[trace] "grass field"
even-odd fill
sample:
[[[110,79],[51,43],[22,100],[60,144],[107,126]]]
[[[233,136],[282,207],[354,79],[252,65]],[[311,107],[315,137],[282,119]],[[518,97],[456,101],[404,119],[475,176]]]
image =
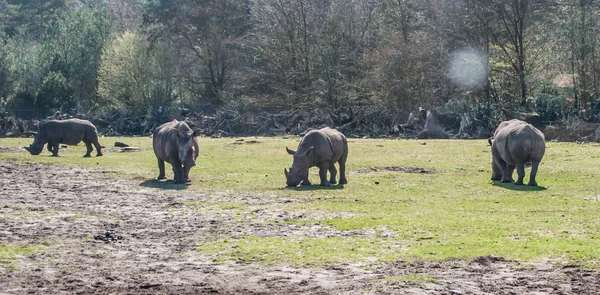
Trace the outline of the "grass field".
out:
[[[537,176],[538,187],[518,186],[491,182],[491,152],[486,140],[431,140],[349,139],[348,184],[343,186],[286,188],[283,169],[291,165],[292,159],[285,151],[285,147],[296,148],[299,137],[259,137],[240,140],[233,138],[198,138],[201,149],[197,164],[191,171],[192,185],[167,187],[183,189],[190,193],[217,193],[224,190],[295,200],[279,207],[293,216],[284,221],[289,225],[327,227],[342,234],[330,236],[265,235],[241,236],[216,235],[208,242],[199,243],[197,249],[199,253],[214,257],[215,261],[250,261],[272,265],[285,264],[305,266],[355,262],[466,259],[489,255],[501,256],[506,259],[527,262],[548,261],[559,264],[573,263],[596,269],[600,267],[600,145],[582,144],[549,142]],[[67,165],[117,171],[119,177],[154,179],[158,174],[156,160],[151,147],[151,139],[146,137],[107,138],[100,138],[107,151],[103,157],[83,158],[84,146],[70,147],[60,151],[60,157],[51,157],[48,151],[34,157],[24,152],[0,152],[0,160]],[[213,210],[225,210],[242,216],[272,209],[273,203],[228,202],[209,204]],[[116,140],[143,148],[141,152],[119,153],[112,146]],[[380,167],[413,167],[430,169],[433,173],[409,173],[385,170]],[[29,145],[33,140],[1,138],[0,147],[14,147]],[[192,211],[208,205],[200,202],[187,202],[180,210]],[[318,183],[317,169],[312,167],[310,178],[313,183]],[[173,178],[172,172],[167,164],[167,177]],[[9,245],[0,245],[0,252]],[[241,216],[237,222],[243,223]]]

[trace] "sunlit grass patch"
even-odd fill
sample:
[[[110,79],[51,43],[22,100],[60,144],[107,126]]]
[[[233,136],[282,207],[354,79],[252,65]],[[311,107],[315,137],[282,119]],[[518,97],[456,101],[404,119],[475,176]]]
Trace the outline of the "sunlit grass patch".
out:
[[[190,197],[199,192],[198,200],[168,208],[173,212],[209,215],[218,224],[220,217],[227,220],[226,226],[244,231],[215,231],[215,235],[199,241],[198,252],[220,261],[251,261],[268,264],[315,265],[370,261],[471,259],[482,256],[492,255],[515,261],[534,262],[540,260],[599,267],[600,196],[600,149],[599,145],[549,142],[537,178],[540,187],[516,186],[491,181],[491,152],[486,140],[433,140],[349,139],[349,156],[347,166],[348,184],[325,189],[319,186],[286,188],[283,169],[292,163],[292,157],[286,153],[285,147],[295,148],[300,137],[250,137],[243,141],[255,140],[259,143],[247,144],[234,138],[199,138],[200,154],[197,164],[191,171],[192,185],[181,186]],[[126,153],[109,151],[102,157],[83,158],[84,146],[71,147],[57,158],[45,153],[39,156],[12,152],[0,153],[0,159],[77,166],[82,168],[115,171],[114,177],[126,177],[150,181],[156,178],[158,170],[150,139],[146,137],[101,138],[101,143],[108,147],[118,140],[142,148],[142,152]],[[14,139],[0,139],[0,146],[28,145],[32,140]],[[288,236],[288,230],[321,226],[319,232],[298,230]],[[318,183],[318,168],[312,168],[309,177],[313,183]],[[167,163],[167,177],[173,176]],[[174,189],[169,186],[156,189]]]
[[[246,236],[205,243],[198,246],[197,250],[200,254],[212,256],[219,262],[253,262],[267,265],[280,264],[285,264],[293,266],[320,266],[324,265],[355,262],[394,261],[401,257],[402,245],[391,241],[370,238],[342,237],[316,238],[291,238],[269,237]]]
[[[409,274],[394,276],[387,277],[383,280],[389,283],[401,283],[410,286],[420,286],[426,283],[434,283],[436,280],[434,276],[426,274],[421,274],[411,273]]]
[[[18,260],[22,257],[27,257],[44,250],[46,248],[41,245],[20,245],[16,243],[0,243],[0,266],[8,270],[15,270],[18,266]]]

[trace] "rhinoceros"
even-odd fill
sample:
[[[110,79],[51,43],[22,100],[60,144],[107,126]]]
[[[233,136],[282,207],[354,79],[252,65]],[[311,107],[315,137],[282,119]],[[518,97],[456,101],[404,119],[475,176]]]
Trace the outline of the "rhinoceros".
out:
[[[82,141],[86,144],[87,151],[84,157],[91,157],[92,145],[96,148],[97,156],[102,156],[101,147],[98,140],[98,135],[96,127],[90,122],[86,120],[76,119],[69,119],[65,120],[51,120],[41,125],[38,132],[34,137],[34,142],[28,147],[24,148],[33,155],[39,155],[43,149],[46,142],[48,151],[52,152],[52,156],[58,156],[59,148],[59,144],[76,145]]]
[[[166,179],[165,174],[165,161],[171,164],[174,174],[174,183],[182,183],[191,182],[189,176],[189,172],[192,167],[196,165],[196,160],[199,153],[199,146],[195,137],[200,136],[201,130],[192,130],[185,122],[173,121],[163,124],[156,128],[153,132],[153,149],[158,161],[159,173],[158,180]]]
[[[287,152],[294,156],[293,163],[289,171],[284,169],[287,186],[307,185],[311,184],[308,178],[309,168],[315,166],[319,168],[320,184],[323,186],[329,186],[336,183],[336,177],[337,171],[334,164],[339,162],[340,184],[346,184],[345,166],[348,154],[348,146],[346,137],[337,130],[326,127],[322,129],[309,131],[302,139],[296,151],[290,149],[286,147]],[[327,169],[330,173],[330,181],[327,180]]]
[[[520,120],[515,119],[501,122],[494,134],[492,145],[492,180],[499,180],[502,182],[513,182],[512,175],[516,166],[518,177],[515,185],[522,185],[525,174],[525,164],[531,163],[531,171],[528,185],[537,186],[536,177],[538,167],[545,153],[545,141],[544,134],[532,125]]]

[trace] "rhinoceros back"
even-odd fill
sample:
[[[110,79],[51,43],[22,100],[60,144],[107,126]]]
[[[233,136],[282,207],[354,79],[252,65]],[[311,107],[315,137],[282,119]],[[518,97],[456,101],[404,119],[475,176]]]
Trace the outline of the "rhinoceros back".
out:
[[[315,154],[315,159],[313,164],[316,164],[322,161],[338,162],[343,156],[347,155],[348,150],[346,137],[337,130],[328,127],[317,130],[312,130],[308,132],[302,140],[298,147],[298,152],[302,152],[313,146]]]

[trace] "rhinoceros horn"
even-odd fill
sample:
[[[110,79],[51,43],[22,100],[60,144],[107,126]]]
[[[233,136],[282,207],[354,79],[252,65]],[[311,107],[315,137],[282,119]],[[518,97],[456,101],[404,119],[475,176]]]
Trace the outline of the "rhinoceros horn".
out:
[[[284,173],[286,177],[287,180],[291,179],[290,178],[290,176],[288,171],[285,167],[284,169]]]

